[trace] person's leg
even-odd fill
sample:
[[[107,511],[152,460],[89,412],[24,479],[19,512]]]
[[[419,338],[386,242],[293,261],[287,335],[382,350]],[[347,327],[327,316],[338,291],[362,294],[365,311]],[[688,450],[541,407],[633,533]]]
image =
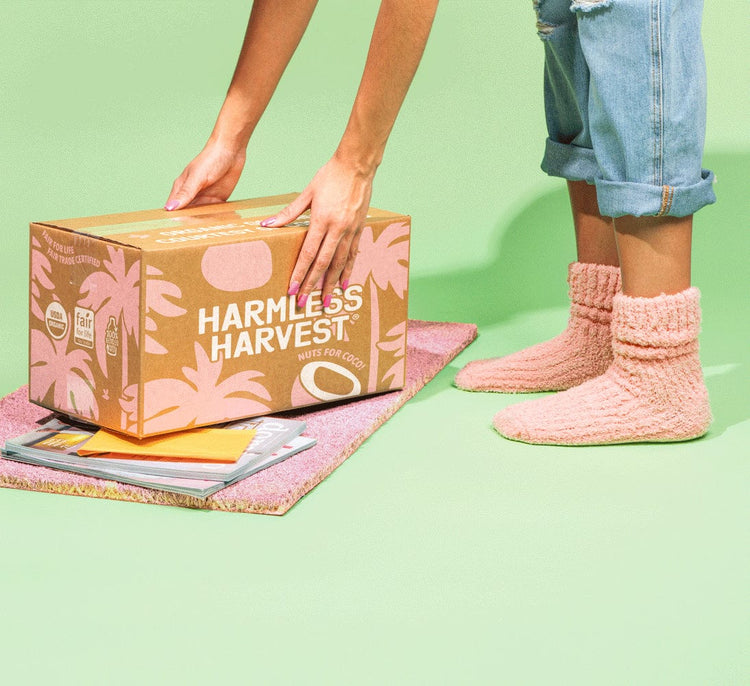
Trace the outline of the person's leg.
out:
[[[617,248],[612,220],[601,215],[598,210],[595,187],[585,181],[567,181],[574,224],[578,261],[568,266],[569,297],[571,302],[568,324],[565,330],[556,337],[507,356],[469,362],[456,376],[454,385],[463,390],[493,392],[532,392],[565,390],[605,372],[612,360],[610,323],[613,297],[620,289],[620,273]]]
[[[602,216],[599,210],[596,194],[596,186],[585,181],[574,181],[568,180],[567,185],[573,217],[578,262],[584,263],[615,266],[619,266],[619,257],[612,218]]]
[[[592,142],[602,174],[596,179],[598,204],[604,214],[614,216],[624,292],[613,298],[612,327],[614,361],[605,374],[563,393],[507,408],[496,415],[494,425],[503,436],[532,443],[583,444],[685,440],[705,434],[712,419],[698,355],[699,291],[690,287],[692,213],[714,200],[710,173],[700,168],[705,114],[702,52],[700,48],[701,0],[575,0],[582,46],[591,70],[590,119]]]
[[[686,290],[691,284],[692,215],[686,217],[624,216],[617,218],[615,222],[618,249],[622,266],[623,282],[623,293],[630,296],[653,297],[662,294],[673,294]]]
[[[588,71],[579,45],[575,17],[570,11],[569,0],[541,0],[535,4],[538,17],[537,27],[545,49],[545,111],[549,135],[542,167],[548,174],[568,179],[568,188],[574,223],[578,261],[568,266],[568,281],[571,304],[568,327],[557,337],[508,356],[471,362],[458,373],[454,382],[461,390],[505,392],[530,392],[567,389],[604,372],[612,361],[610,326],[612,298],[619,289],[620,279],[612,221],[599,213],[594,185],[586,180],[592,181],[598,169],[591,148],[587,119]]]

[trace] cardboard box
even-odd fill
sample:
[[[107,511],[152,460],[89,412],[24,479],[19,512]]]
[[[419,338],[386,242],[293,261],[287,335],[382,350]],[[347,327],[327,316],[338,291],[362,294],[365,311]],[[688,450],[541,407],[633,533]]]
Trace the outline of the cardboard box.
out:
[[[296,196],[292,194],[199,207],[169,213],[156,210],[30,224],[30,400],[40,405],[126,434],[141,437],[400,388],[405,378],[409,241],[410,217],[370,208],[347,292],[336,289],[331,306],[323,312],[320,290],[314,291],[303,309],[296,308],[295,298],[286,295],[291,272],[309,224],[305,217],[284,228],[264,229],[259,221],[278,212]]]

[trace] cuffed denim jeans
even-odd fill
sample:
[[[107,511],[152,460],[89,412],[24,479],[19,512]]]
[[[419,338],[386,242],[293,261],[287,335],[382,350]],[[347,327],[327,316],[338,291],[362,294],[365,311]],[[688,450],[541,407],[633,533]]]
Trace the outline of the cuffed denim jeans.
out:
[[[700,32],[703,0],[533,0],[538,19],[537,28],[545,48],[545,111],[549,136],[541,169],[550,175],[595,183],[600,213],[613,217],[628,215],[686,216],[715,201],[712,172],[701,168],[706,114],[705,65]]]

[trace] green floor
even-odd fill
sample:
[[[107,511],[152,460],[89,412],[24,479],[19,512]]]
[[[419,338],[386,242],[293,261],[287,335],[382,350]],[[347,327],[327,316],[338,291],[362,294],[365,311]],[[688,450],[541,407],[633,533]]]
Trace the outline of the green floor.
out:
[[[535,447],[503,440],[490,429],[491,415],[516,397],[462,393],[451,386],[452,377],[465,361],[508,351],[555,333],[565,323],[564,307],[508,312],[493,324],[481,305],[474,318],[483,322],[478,340],[380,429],[348,461],[282,518],[205,512],[4,490],[0,492],[3,610],[0,648],[11,683],[217,683],[231,677],[264,683],[743,684],[750,673],[748,615],[750,432],[748,323],[737,316],[747,307],[734,289],[716,284],[707,295],[702,355],[716,418],[707,437],[684,444],[573,448]],[[414,280],[416,316],[431,316],[443,306],[430,300],[429,280]],[[478,277],[466,274],[451,280],[456,289]]]
[[[518,397],[464,393],[451,386],[455,371],[471,359],[509,352],[557,333],[566,321],[564,271],[573,254],[567,200],[559,182],[544,178],[537,168],[542,145],[541,58],[530,5],[500,11],[496,2],[443,2],[421,69],[392,137],[372,204],[414,214],[410,316],[479,323],[480,337],[320,485],[281,518],[198,511],[0,489],[0,683],[21,684],[464,684],[741,686],[750,683],[750,319],[747,99],[737,67],[747,50],[738,0],[705,7],[708,74],[734,76],[710,80],[706,166],[717,171],[719,202],[696,217],[694,282],[703,292],[704,322],[700,348],[716,420],[706,438],[683,444],[577,448],[535,447],[503,440],[489,427],[494,413]],[[164,202],[171,180],[202,144],[228,80],[249,2],[227,2],[221,13],[209,2],[7,2],[0,31],[4,205],[2,213],[0,394],[26,382],[27,223],[32,220],[152,207]],[[353,94],[377,1],[321,0],[310,39],[302,45],[251,148],[251,160],[236,198],[300,189],[335,144]],[[331,75],[319,100],[310,65]],[[320,28],[337,21],[346,29],[339,44]]]

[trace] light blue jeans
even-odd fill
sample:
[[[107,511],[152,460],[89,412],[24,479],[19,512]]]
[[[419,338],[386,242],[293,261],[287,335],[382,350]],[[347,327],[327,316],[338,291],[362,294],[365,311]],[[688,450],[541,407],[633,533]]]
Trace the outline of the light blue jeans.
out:
[[[606,216],[686,216],[715,201],[712,172],[701,168],[706,116],[705,65],[700,32],[703,0],[533,0],[538,19],[537,28],[545,48],[545,109],[549,135],[541,168],[550,175],[595,183],[600,212]]]

